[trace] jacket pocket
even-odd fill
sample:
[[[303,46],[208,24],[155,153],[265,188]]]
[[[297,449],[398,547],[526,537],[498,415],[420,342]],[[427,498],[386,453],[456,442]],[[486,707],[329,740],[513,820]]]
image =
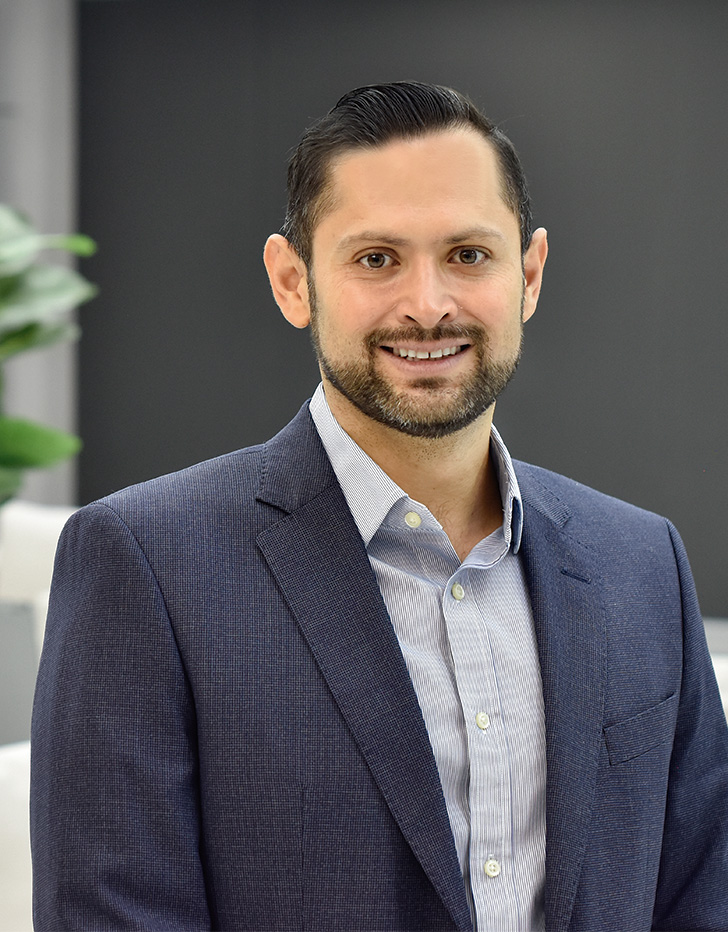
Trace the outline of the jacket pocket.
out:
[[[655,706],[637,715],[603,728],[610,764],[614,765],[629,761],[670,740],[673,736],[678,697],[675,693]]]

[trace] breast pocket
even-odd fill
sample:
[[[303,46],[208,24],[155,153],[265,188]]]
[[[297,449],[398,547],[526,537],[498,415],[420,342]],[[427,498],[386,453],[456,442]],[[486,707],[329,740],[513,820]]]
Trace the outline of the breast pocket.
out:
[[[677,711],[678,696],[675,693],[655,706],[637,715],[605,727],[603,731],[611,765],[620,764],[638,757],[672,739]]]

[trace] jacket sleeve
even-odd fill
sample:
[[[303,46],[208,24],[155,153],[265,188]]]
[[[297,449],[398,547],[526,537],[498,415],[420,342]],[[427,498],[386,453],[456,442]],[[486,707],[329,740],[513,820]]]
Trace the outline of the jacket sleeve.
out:
[[[684,547],[675,529],[670,526],[680,579],[683,604],[683,674],[677,723],[672,755],[661,861],[653,923],[653,930],[703,932],[726,932],[728,928],[728,730],[707,646],[697,598]]]
[[[32,730],[31,831],[34,878],[34,921],[36,930],[209,929],[211,924],[204,884],[200,844],[199,784],[194,703],[162,593],[143,551],[129,528],[111,508],[96,503],[72,516],[59,542],[46,634],[35,695]]]

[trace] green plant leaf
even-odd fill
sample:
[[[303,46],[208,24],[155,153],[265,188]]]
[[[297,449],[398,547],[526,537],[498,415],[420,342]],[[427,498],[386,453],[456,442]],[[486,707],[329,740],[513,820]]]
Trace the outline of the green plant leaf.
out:
[[[94,255],[97,250],[97,246],[94,240],[83,234],[70,234],[66,235],[51,235],[43,237],[44,243],[44,248],[52,248],[61,249],[82,257],[88,257]]]
[[[70,309],[90,299],[97,293],[97,289],[84,278],[73,270],[60,266],[49,266],[39,265],[28,269],[18,277],[16,288],[0,300],[0,334],[15,330],[33,323],[47,323]]]
[[[22,282],[22,277],[21,273],[16,275],[0,276],[0,304],[5,301],[8,297],[20,287]]]
[[[0,467],[0,506],[16,495],[20,488],[22,483],[22,470],[16,469],[4,468]]]
[[[77,453],[81,446],[81,440],[76,436],[22,419],[0,417],[0,466],[13,469],[32,467],[44,467],[52,465]]]
[[[0,363],[14,355],[27,350],[47,347],[63,341],[71,341],[79,338],[81,332],[79,327],[72,323],[62,323],[54,325],[30,324],[24,327],[0,336]]]
[[[30,224],[24,216],[4,204],[0,204],[0,278],[20,273],[31,265],[42,250],[51,248],[64,250],[82,256],[91,256],[96,250],[96,245],[92,239],[81,234],[61,235],[40,235]]]
[[[0,243],[26,233],[32,231],[32,227],[24,215],[5,204],[0,204]]]
[[[24,215],[0,203],[0,402],[2,398],[2,364],[9,358],[19,353],[76,338],[80,329],[64,317],[68,311],[94,296],[98,290],[84,278],[66,265],[37,263],[39,253],[44,250],[58,249],[84,256],[93,255],[97,246],[89,237],[78,234],[64,235],[45,235],[38,233]],[[0,505],[12,497],[20,490],[23,469],[49,466],[75,454],[82,446],[78,437],[25,420],[0,416]]]
[[[6,205],[0,204],[0,276],[7,276],[21,271],[31,264],[39,252],[41,247],[39,235],[33,229],[24,217]]]

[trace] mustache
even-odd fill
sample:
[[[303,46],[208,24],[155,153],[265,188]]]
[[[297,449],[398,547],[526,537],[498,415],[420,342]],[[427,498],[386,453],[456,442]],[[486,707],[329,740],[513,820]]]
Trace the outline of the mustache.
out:
[[[465,340],[470,344],[483,345],[487,344],[487,335],[485,329],[479,326],[470,324],[444,324],[429,328],[424,328],[414,325],[409,327],[395,328],[381,328],[371,332],[366,338],[367,347],[372,350],[381,345],[398,342],[419,343],[443,341],[448,339]]]

